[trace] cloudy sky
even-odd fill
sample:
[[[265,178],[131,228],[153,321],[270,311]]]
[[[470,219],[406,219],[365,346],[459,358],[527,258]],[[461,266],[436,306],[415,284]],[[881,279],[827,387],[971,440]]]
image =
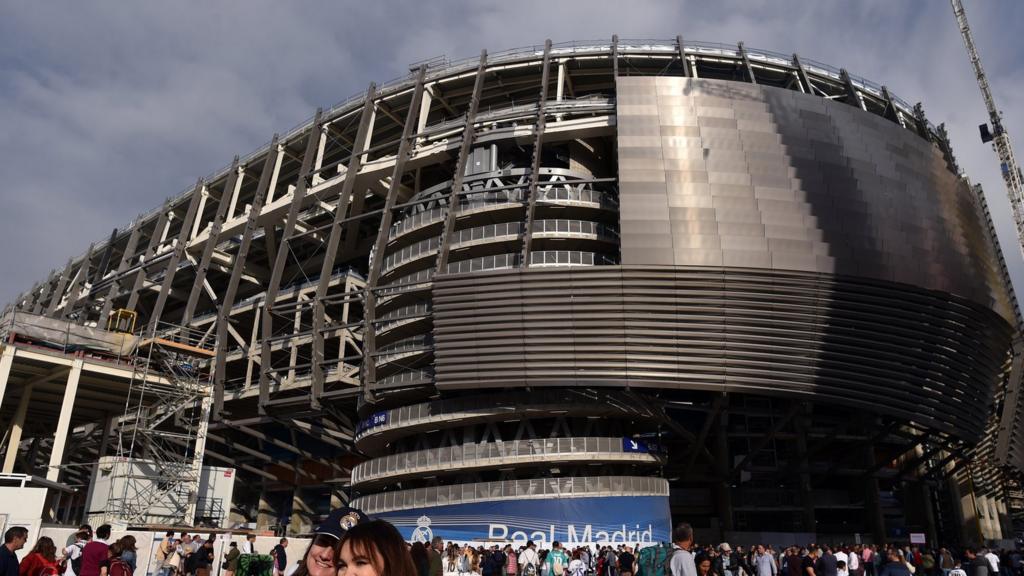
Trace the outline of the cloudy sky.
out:
[[[984,184],[1019,291],[1024,291],[1024,266],[1008,214],[1008,205],[993,151],[979,142],[976,126],[987,117],[949,6],[945,0],[809,0],[625,1],[491,0],[386,1],[106,2],[1,0],[0,13],[0,305],[110,233],[208,173],[309,117],[317,106],[328,106],[366,87],[370,80],[383,81],[407,72],[407,64],[442,54],[461,57],[543,42],[601,38],[675,38],[727,42],[745,41],[748,46],[792,53],[846,68],[852,73],[883,83],[909,102],[922,101],[931,121],[948,125],[956,155],[969,177]],[[1024,155],[1024,48],[1024,3],[1017,0],[965,0],[990,80],[1020,154]]]

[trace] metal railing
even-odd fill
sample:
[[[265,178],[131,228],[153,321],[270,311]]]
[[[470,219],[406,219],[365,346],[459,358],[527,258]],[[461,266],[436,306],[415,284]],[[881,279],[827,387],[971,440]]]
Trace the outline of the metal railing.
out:
[[[591,477],[571,477],[499,481],[427,487],[409,490],[392,491],[358,497],[351,504],[369,514],[375,514],[389,511],[440,505],[448,505],[483,501],[575,496],[669,496],[668,481],[662,478],[635,476],[595,476]]]
[[[580,460],[593,461],[627,461],[653,463],[658,462],[658,457],[652,453],[624,451],[622,437],[584,437],[580,438],[560,438],[536,439],[478,444],[474,443],[401,453],[373,459],[358,465],[352,471],[353,484],[430,471],[483,467],[518,463]]]

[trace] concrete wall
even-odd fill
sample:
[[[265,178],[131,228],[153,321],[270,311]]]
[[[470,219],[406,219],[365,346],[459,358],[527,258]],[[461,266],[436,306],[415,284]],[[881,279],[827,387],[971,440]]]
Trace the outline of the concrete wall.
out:
[[[47,488],[15,487],[0,487],[0,533],[5,532],[9,527],[20,526],[28,528],[29,532],[28,543],[34,543],[38,537],[41,526],[47,491]],[[28,553],[30,546],[28,546],[17,554],[22,557]]]

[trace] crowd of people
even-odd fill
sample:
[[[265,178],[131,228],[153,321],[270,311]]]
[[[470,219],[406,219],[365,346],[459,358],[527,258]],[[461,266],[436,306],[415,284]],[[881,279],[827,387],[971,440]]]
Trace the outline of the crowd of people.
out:
[[[548,549],[539,549],[533,541],[521,546],[457,544],[436,536],[431,542],[408,544],[394,526],[384,520],[371,520],[357,510],[346,508],[334,511],[318,528],[293,572],[288,573],[287,539],[281,539],[271,553],[274,576],[479,576],[1024,576],[1024,556],[1017,550],[928,548],[922,546],[821,544],[781,547],[761,544],[747,548],[721,543],[716,546],[695,544],[692,528],[684,522],[672,531],[672,542],[634,547],[629,544],[567,548],[557,541]],[[42,535],[19,563],[16,553],[27,545],[28,530],[15,526],[6,531],[0,553],[0,576],[134,576],[138,568],[135,537],[128,535],[110,542],[111,527],[105,524],[95,530],[83,524],[60,552],[51,538]],[[200,536],[167,532],[155,549],[155,571],[142,568],[138,576],[209,576],[214,558],[214,536],[204,539]],[[256,555],[255,536],[249,535],[241,545],[230,543],[221,563],[219,575],[235,576],[243,554]]]

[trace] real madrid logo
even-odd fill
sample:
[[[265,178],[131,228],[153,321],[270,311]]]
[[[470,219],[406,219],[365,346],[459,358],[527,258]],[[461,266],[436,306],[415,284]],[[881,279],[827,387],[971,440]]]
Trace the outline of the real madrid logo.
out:
[[[430,518],[423,514],[417,521],[417,527],[413,532],[411,538],[413,542],[419,542],[427,544],[434,538],[430,526],[431,522]]]
[[[346,531],[356,526],[359,522],[359,515],[353,512],[350,512],[342,517],[339,522],[341,528]]]

